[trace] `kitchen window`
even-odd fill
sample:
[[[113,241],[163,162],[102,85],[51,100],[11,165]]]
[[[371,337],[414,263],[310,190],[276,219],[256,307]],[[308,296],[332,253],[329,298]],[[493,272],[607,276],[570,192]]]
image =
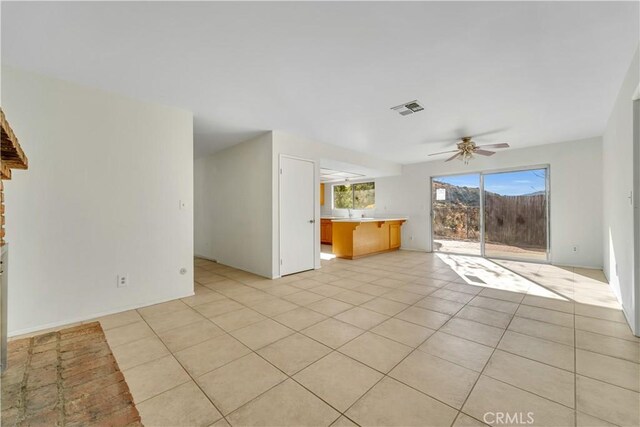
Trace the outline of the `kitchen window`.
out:
[[[375,209],[375,182],[366,182],[364,183],[360,183],[337,185],[333,185],[333,205],[334,209]]]

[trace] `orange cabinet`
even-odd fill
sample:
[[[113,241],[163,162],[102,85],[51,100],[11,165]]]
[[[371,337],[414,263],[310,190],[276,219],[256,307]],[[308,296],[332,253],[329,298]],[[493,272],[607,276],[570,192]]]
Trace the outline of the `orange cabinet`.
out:
[[[320,205],[323,206],[325,202],[325,185],[326,184],[322,183],[320,185]]]
[[[321,235],[321,243],[328,244],[332,244],[332,231],[333,233],[332,221],[328,219],[321,219],[320,233]]]
[[[399,248],[401,245],[401,223],[389,223],[389,240],[390,248]]]
[[[406,219],[381,219],[379,220],[357,221],[359,220],[337,221],[332,223],[332,251],[338,258],[355,259],[364,256],[384,252],[398,250],[401,245],[401,228]]]

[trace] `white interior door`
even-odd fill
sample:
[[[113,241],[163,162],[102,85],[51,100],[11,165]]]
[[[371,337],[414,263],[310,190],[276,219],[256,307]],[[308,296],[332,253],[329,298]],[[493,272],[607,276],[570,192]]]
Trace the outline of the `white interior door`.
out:
[[[280,276],[313,269],[315,265],[315,180],[315,168],[313,162],[305,160],[291,158],[282,156],[280,160],[280,255],[281,261]]]

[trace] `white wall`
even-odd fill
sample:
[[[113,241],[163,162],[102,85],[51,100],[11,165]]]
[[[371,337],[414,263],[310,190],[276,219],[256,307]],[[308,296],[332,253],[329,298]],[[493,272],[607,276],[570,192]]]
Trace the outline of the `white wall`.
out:
[[[139,102],[120,96],[9,68],[2,68],[2,107],[29,159],[29,171],[15,171],[11,181],[6,181],[6,231],[10,248],[8,326],[10,336],[95,317],[100,315],[193,294],[193,138],[191,113],[163,106]],[[128,274],[130,285],[123,288],[116,288],[117,274]],[[186,209],[179,210],[179,200],[186,202]],[[188,269],[184,276],[178,272],[183,267]]]
[[[312,160],[316,163],[316,188],[319,188],[319,167],[321,160],[328,159],[337,164],[350,164],[383,174],[400,173],[401,168],[397,164],[341,148],[308,140],[279,131],[273,131],[195,161],[195,254],[200,256],[269,278],[279,277],[279,163],[281,154]],[[317,245],[316,252],[316,268],[320,268],[319,220],[316,224]],[[320,203],[316,197],[316,218],[320,219]]]
[[[635,334],[640,334],[640,320],[637,291],[634,287],[634,239],[633,205],[629,196],[633,189],[633,107],[632,98],[639,84],[640,64],[639,53],[637,49],[611,113],[603,138],[603,160],[604,182],[603,204],[604,208],[603,222],[604,254],[604,271],[614,292],[620,301]]]
[[[218,152],[214,155],[195,160],[195,253],[200,256],[215,260],[223,264],[268,277],[272,277],[272,133],[268,132],[258,137]]]
[[[602,166],[601,159],[602,149],[600,137],[586,140],[536,146],[528,148],[503,150],[491,157],[476,157],[467,166],[459,161],[445,162],[441,160],[403,166],[402,175],[376,179],[376,213],[386,215],[406,215],[410,219],[403,225],[402,248],[431,251],[430,228],[430,204],[429,183],[432,176],[504,169],[540,165],[550,165],[551,251],[552,262],[556,264],[595,267],[602,267],[601,225],[602,221]],[[579,254],[572,253],[572,245],[579,245]]]
[[[280,251],[279,230],[279,199],[278,194],[279,180],[278,169],[280,155],[287,155],[311,160],[316,162],[316,178],[315,183],[317,189],[320,185],[319,172],[320,164],[339,168],[341,164],[348,165],[355,165],[361,168],[361,171],[374,171],[378,174],[391,175],[400,173],[402,169],[399,164],[378,158],[362,153],[315,141],[309,140],[299,136],[280,131],[273,131],[273,166],[272,171],[273,205],[272,225],[273,229],[272,262],[273,277],[279,277],[279,255]],[[316,268],[320,268],[320,221],[316,221]],[[319,196],[316,200],[316,219],[321,216]],[[325,204],[331,203],[330,198],[325,200]]]
[[[209,197],[205,197],[212,184],[207,181],[209,176],[206,166],[209,157],[202,157],[194,160],[194,255],[205,258],[216,259],[212,256],[214,249],[214,242],[212,238],[214,222],[209,220],[211,214],[213,209],[213,200]]]
[[[332,201],[332,185],[335,183],[325,183],[324,190],[324,205],[321,206],[321,216],[333,216]]]

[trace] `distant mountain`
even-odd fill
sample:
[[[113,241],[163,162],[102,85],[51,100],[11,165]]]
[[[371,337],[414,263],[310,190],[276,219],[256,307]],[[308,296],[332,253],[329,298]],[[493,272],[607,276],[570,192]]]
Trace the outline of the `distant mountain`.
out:
[[[435,200],[436,196],[434,191],[434,199],[436,204],[442,204],[466,206],[479,206],[480,202],[480,193],[477,187],[458,186],[434,180],[433,181],[435,189],[445,189],[446,193],[446,199],[443,201]],[[519,197],[546,195],[546,191],[537,191],[532,193],[522,195]],[[510,196],[501,195],[490,191],[485,191],[485,196],[510,197]]]

